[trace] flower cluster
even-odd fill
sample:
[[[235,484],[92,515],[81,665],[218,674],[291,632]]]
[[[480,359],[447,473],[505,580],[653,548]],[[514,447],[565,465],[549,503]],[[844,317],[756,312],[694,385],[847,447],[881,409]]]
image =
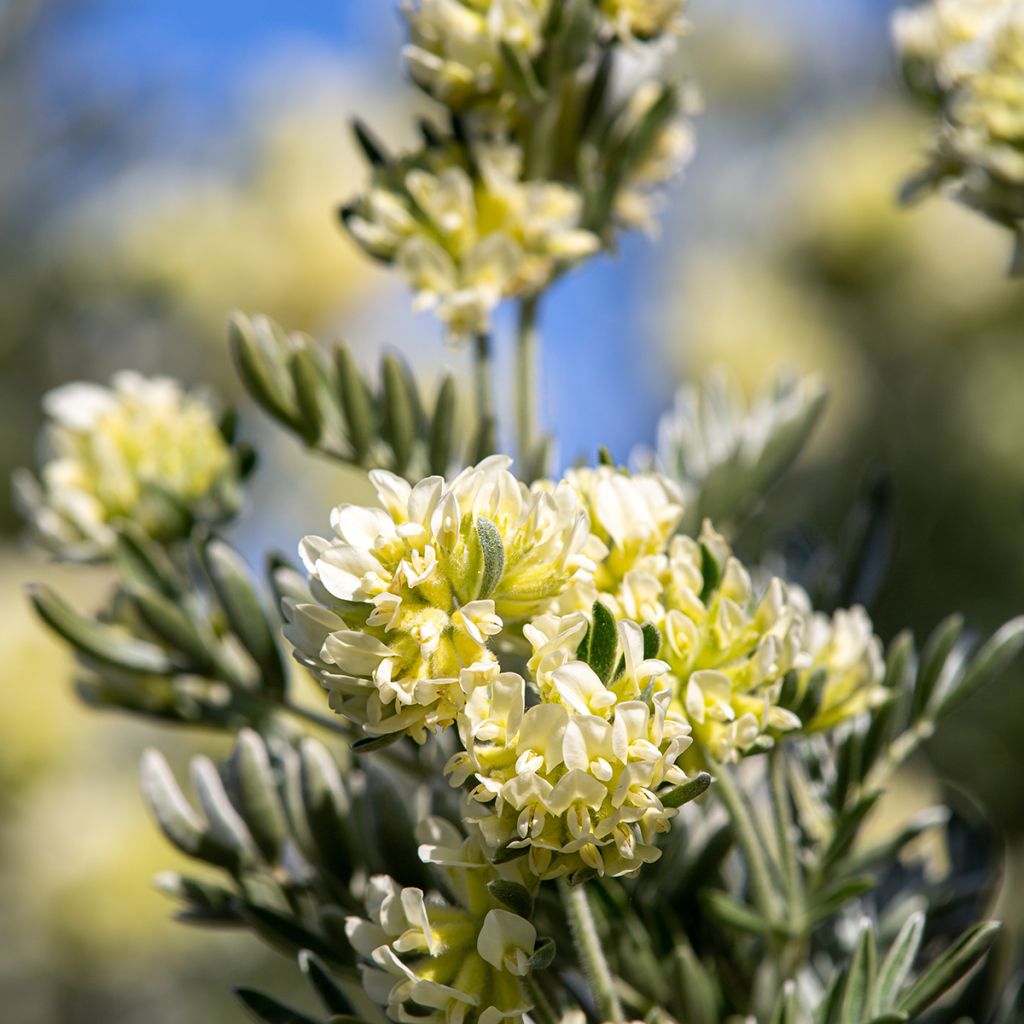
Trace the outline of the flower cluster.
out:
[[[359,723],[370,736],[407,733],[422,743],[428,731],[452,725],[468,694],[495,674],[498,663],[487,642],[504,627],[525,621],[564,591],[572,579],[591,566],[582,552],[587,538],[587,519],[570,487],[530,491],[508,472],[509,459],[497,455],[463,472],[449,484],[435,476],[413,486],[384,470],[371,473],[382,507],[339,506],[331,516],[335,538],[306,537],[300,548],[316,603],[286,602],[286,634],[299,657],[331,692],[332,707]]]
[[[457,903],[450,904],[417,888],[402,888],[389,876],[374,876],[369,882],[366,903],[369,919],[349,916],[345,929],[351,945],[364,961],[360,969],[366,993],[384,1008],[391,1020],[444,1024],[499,1024],[505,1020],[518,1024],[530,1006],[522,985],[536,947],[537,933],[531,922],[505,908],[489,891],[486,883],[500,877],[473,839],[464,841],[449,822],[431,817],[418,828],[422,858],[437,865]]]
[[[706,523],[698,540],[680,534],[672,538],[664,552],[650,557],[625,574],[620,586],[607,597],[618,613],[653,623],[663,636],[661,655],[670,668],[667,683],[672,689],[675,707],[684,712],[692,727],[695,741],[691,761],[698,764],[703,751],[718,761],[730,761],[772,742],[772,733],[798,728],[801,720],[778,704],[786,672],[802,667],[808,659],[804,649],[805,617],[783,580],[772,579],[761,593],[756,592],[749,574],[721,536]]]
[[[680,32],[684,0],[404,0],[401,9],[410,34],[404,58],[413,81],[447,110],[446,128],[421,120],[424,145],[416,151],[394,159],[361,126],[356,135],[373,169],[368,189],[342,209],[342,219],[351,236],[368,254],[397,268],[413,290],[417,308],[434,310],[452,339],[489,333],[492,310],[504,299],[535,300],[561,274],[613,243],[617,229],[656,231],[655,211],[663,186],[689,160],[693,147],[688,90],[668,81],[661,53],[652,51],[646,75],[625,79],[613,69],[618,51]]]
[[[436,100],[455,110],[481,109],[509,115],[523,92],[524,80],[552,54],[565,60],[566,33],[574,32],[570,47],[586,57],[598,43],[619,40],[631,43],[650,41],[682,31],[685,0],[597,0],[576,0],[558,5],[550,0],[405,0],[402,8],[409,30],[409,42],[403,53],[412,80]]]
[[[1024,5],[1018,0],[936,0],[923,6],[897,11],[892,26],[912,83],[939,98],[943,115],[929,164],[915,184],[922,186],[946,184],[961,201],[1019,232],[1024,224]]]
[[[616,876],[632,873],[661,854],[654,844],[656,834],[667,831],[675,809],[664,806],[657,793],[688,779],[676,763],[690,742],[688,724],[679,716],[669,714],[670,694],[652,685],[669,666],[645,656],[641,627],[624,621],[617,627],[622,668],[603,679],[587,661],[568,660],[554,668],[550,658],[537,676],[541,702],[525,708],[526,685],[520,676],[508,672],[474,693],[459,716],[459,733],[465,750],[453,756],[446,767],[454,786],[473,778],[471,820],[490,848],[510,857],[517,850],[528,855],[529,870],[542,879],[580,871]],[[567,654],[574,653],[589,625],[580,615],[555,639],[535,627],[531,631],[535,642],[550,649],[553,638]]]
[[[129,518],[152,535],[166,541],[187,532],[194,519],[220,520],[233,512],[237,502],[237,461],[207,402],[187,394],[177,382],[164,377],[147,378],[133,372],[120,372],[108,387],[87,383],[68,384],[48,394],[43,402],[48,421],[46,436],[48,455],[38,480],[25,471],[15,477],[16,493],[42,543],[60,556],[75,559],[104,557],[114,544],[114,522]]]
[[[473,146],[472,152],[436,146],[380,167],[368,192],[346,208],[342,215],[352,236],[371,256],[395,264],[415,292],[417,308],[434,308],[454,339],[487,331],[490,314],[502,299],[535,294],[547,286],[557,274],[600,248],[598,237],[581,227],[583,201],[576,191],[557,182],[522,180],[522,153],[515,145],[484,145]]]
[[[655,39],[667,33],[679,33],[683,27],[683,13],[687,5],[685,0],[600,0],[600,11],[606,22],[606,29],[625,41],[646,41]]]
[[[793,600],[801,609],[807,623],[807,634],[805,639],[806,665],[798,677],[797,703],[801,703],[813,687],[813,715],[804,723],[807,731],[827,730],[888,700],[891,692],[882,685],[885,669],[881,643],[865,610],[858,606],[848,610],[839,610],[831,617],[812,611],[809,599],[801,589],[795,587],[790,590]]]
[[[406,63],[413,80],[435,99],[454,109],[488,102],[507,107],[511,99],[508,89],[509,63],[531,62],[544,47],[544,29],[550,14],[551,0],[408,0],[401,7],[409,27],[410,40],[404,51]]]
[[[760,588],[710,523],[696,539],[674,532],[682,512],[678,487],[655,473],[632,475],[608,466],[570,470],[559,484],[546,480],[529,489],[514,478],[506,458],[492,457],[448,482],[436,477],[412,486],[385,472],[372,473],[382,508],[339,507],[332,516],[334,539],[307,538],[302,545],[313,601],[285,601],[286,633],[299,657],[331,692],[331,706],[357,722],[369,737],[427,739],[427,734],[456,724],[461,746],[445,766],[452,785],[468,790],[466,821],[489,856],[522,859],[532,876],[546,878],[583,872],[626,875],[659,856],[654,837],[667,829],[676,810],[664,795],[688,780],[687,772],[767,748],[788,730],[828,728],[878,703],[880,648],[862,609],[815,617],[805,594],[775,578]],[[802,719],[793,711],[813,692],[813,709]]]

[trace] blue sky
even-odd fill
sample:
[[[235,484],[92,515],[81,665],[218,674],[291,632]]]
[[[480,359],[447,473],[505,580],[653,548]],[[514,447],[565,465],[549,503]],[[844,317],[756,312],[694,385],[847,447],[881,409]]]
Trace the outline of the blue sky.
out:
[[[396,0],[99,0],[67,23],[68,36],[86,66],[75,65],[70,74],[102,75],[131,89],[168,85],[168,98],[186,131],[215,130],[231,113],[238,86],[262,58],[292,43],[315,42],[320,49],[337,49],[339,61],[371,62],[383,90],[392,90],[400,80],[398,49],[401,32]],[[635,441],[652,441],[658,413],[669,404],[673,383],[650,359],[653,325],[644,321],[666,252],[644,239],[628,239],[616,260],[604,258],[562,283],[546,305],[545,395],[541,398],[545,417],[560,437],[563,460],[593,454],[598,438],[622,459]],[[775,0],[771,17],[782,19],[787,32],[800,33],[807,60],[831,67],[857,61],[858,33],[847,34],[851,24],[878,34],[889,0]],[[743,12],[759,0],[695,0],[692,9],[721,4],[736,12],[736,23],[757,31]],[[572,381],[571,401],[564,394],[564,382]],[[686,189],[687,202],[697,203]],[[339,125],[348,112],[339,111]]]

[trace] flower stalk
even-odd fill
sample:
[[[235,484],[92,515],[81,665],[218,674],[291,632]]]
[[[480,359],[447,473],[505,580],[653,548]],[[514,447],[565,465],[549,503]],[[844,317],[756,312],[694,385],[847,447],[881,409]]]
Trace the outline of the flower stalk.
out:
[[[584,971],[593,994],[600,1019],[615,1024],[624,1024],[624,1014],[613,977],[604,953],[584,884],[572,885],[562,877],[557,884],[572,935],[579,962]]]
[[[531,295],[522,300],[519,307],[516,358],[516,424],[517,446],[520,466],[527,472],[531,466],[535,444],[535,427],[538,422],[537,414],[539,381],[537,373],[540,341],[539,320],[540,295]]]

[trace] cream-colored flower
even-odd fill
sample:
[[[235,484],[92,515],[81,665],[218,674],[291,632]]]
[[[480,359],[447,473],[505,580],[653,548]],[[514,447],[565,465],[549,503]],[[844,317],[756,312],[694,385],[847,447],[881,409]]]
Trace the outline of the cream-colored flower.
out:
[[[612,591],[628,571],[644,558],[661,552],[681,519],[683,512],[681,491],[673,481],[657,473],[630,474],[608,466],[568,470],[563,480],[576,491],[590,518],[591,538],[588,544],[588,553],[597,564],[595,583],[598,591]],[[581,596],[584,607],[589,608],[594,600],[590,593]]]
[[[903,54],[911,81],[941,100],[941,114],[928,167],[915,179],[914,187],[946,185],[958,200],[1015,229],[1019,237],[1024,223],[1024,2],[1020,0],[936,0],[929,4],[896,12],[893,22],[894,37]]]
[[[664,205],[664,189],[668,182],[679,174],[692,159],[695,151],[695,134],[690,116],[699,108],[699,99],[693,89],[667,90],[664,83],[648,79],[634,89],[608,129],[610,137],[621,141],[612,144],[636,146],[636,137],[645,137],[645,147],[637,153],[617,191],[611,213],[616,224],[624,229],[639,229],[656,238],[659,231],[658,215]],[[670,109],[662,109],[667,102]]]
[[[797,693],[794,704],[799,704],[813,682],[817,695],[813,716],[803,724],[807,731],[826,730],[885,702],[891,694],[883,684],[885,669],[881,640],[874,634],[871,619],[862,607],[836,611],[831,617],[820,613],[812,613],[809,598],[799,587],[790,589],[794,602],[801,606],[807,622],[807,632],[804,645],[809,662],[799,675]]]
[[[690,760],[698,764],[702,750],[718,761],[730,761],[772,742],[772,733],[798,728],[800,719],[778,704],[786,672],[804,666],[809,660],[803,649],[805,616],[784,582],[773,578],[761,596],[756,594],[749,574],[725,541],[707,522],[698,541],[679,534],[671,540],[666,554],[652,557],[625,576],[616,597],[618,614],[637,612],[642,621],[652,622],[662,633],[660,656],[671,668],[666,679],[674,694],[673,707],[689,719],[695,741]]]
[[[371,474],[382,508],[339,506],[330,516],[335,538],[306,537],[300,549],[316,603],[285,602],[286,634],[298,656],[331,692],[331,707],[357,721],[371,737],[406,732],[421,743],[428,732],[451,725],[470,692],[498,671],[488,641],[506,626],[527,620],[591,567],[581,552],[587,536],[587,520],[571,488],[532,492],[508,471],[511,460],[498,455],[464,471],[450,483],[433,476],[413,486],[391,473],[376,471]]]
[[[557,274],[599,250],[599,238],[581,228],[582,198],[573,188],[555,182],[522,180],[522,153],[513,145],[479,145],[473,149],[472,160],[454,150],[428,149],[378,170],[368,192],[346,208],[343,219],[352,236],[370,255],[394,264],[413,288],[417,309],[434,309],[454,339],[461,339],[487,330],[491,313],[503,299],[535,294],[544,289]]]
[[[405,0],[401,8],[410,29],[410,41],[404,50],[406,64],[414,81],[437,100],[455,109],[485,106],[505,108],[515,101],[507,92],[508,85],[503,47],[511,50],[519,60],[527,61],[537,56],[544,46],[543,30],[550,12],[551,0]]]
[[[508,856],[521,849],[531,872],[542,879],[585,870],[615,876],[634,873],[660,855],[654,836],[667,830],[676,810],[664,806],[658,794],[687,780],[677,762],[690,742],[688,724],[669,710],[671,692],[656,685],[669,666],[643,657],[643,637],[636,623],[620,623],[617,631],[623,666],[606,685],[588,664],[574,660],[563,663],[538,682],[541,702],[526,708],[526,685],[520,676],[507,672],[472,693],[459,717],[459,733],[465,749],[450,760],[446,768],[455,786],[472,780],[470,821],[490,849]]]
[[[131,520],[151,534],[166,541],[188,530],[192,518],[219,520],[232,512],[238,503],[236,462],[207,402],[186,393],[178,382],[165,377],[148,378],[130,371],[115,375],[109,387],[86,383],[68,384],[49,393],[43,401],[48,421],[45,439],[49,452],[38,481],[25,471],[15,477],[16,493],[40,540],[57,553],[67,558],[97,558],[109,553],[114,541],[113,523],[119,519]]]
[[[371,877],[366,896],[367,919],[349,916],[345,931],[355,951],[362,958],[361,973],[365,991],[394,1021],[430,1024],[518,1024],[531,1006],[520,980],[528,974],[537,936],[533,924],[499,904],[486,887],[500,873],[487,862],[477,842],[464,840],[449,822],[433,817],[416,830],[423,851],[445,876],[448,891],[458,900],[453,904],[415,888],[403,888],[389,876]]]
[[[683,13],[687,5],[686,0],[600,0],[600,11],[606,20],[610,31],[625,41],[639,40],[644,41],[651,40],[670,32],[679,34],[684,28]]]

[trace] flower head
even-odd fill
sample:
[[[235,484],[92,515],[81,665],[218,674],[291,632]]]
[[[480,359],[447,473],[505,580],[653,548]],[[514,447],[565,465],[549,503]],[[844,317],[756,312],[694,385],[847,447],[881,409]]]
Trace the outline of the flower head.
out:
[[[940,101],[942,118],[936,133],[929,164],[911,185],[910,192],[929,186],[946,185],[959,200],[1020,233],[1024,224],[1024,23],[1024,4],[1017,0],[937,0],[919,7],[895,12],[893,33],[904,57],[911,83]]]
[[[166,541],[186,532],[194,518],[221,519],[233,512],[237,503],[237,467],[229,445],[206,402],[185,392],[177,381],[163,377],[147,378],[133,372],[120,372],[108,387],[87,383],[68,384],[49,393],[43,401],[48,423],[45,439],[52,455],[43,465],[39,481],[26,472],[16,477],[16,491],[42,542],[62,556],[72,558],[100,557],[109,553],[115,540],[114,523],[119,519],[131,520],[149,533]]]
[[[771,732],[798,728],[801,720],[778,704],[786,672],[803,666],[808,659],[803,650],[804,615],[783,581],[773,578],[761,594],[756,593],[750,575],[722,537],[706,522],[698,541],[680,534],[672,539],[665,555],[654,556],[625,575],[616,598],[622,614],[635,614],[659,628],[663,639],[659,656],[669,665],[668,683],[674,694],[673,706],[685,714],[692,727],[696,753],[705,749],[714,759],[729,761],[772,742]]]
[[[542,879],[585,870],[615,876],[635,873],[643,864],[659,858],[654,836],[667,830],[675,811],[663,804],[658,794],[687,780],[677,762],[690,742],[688,724],[668,710],[672,694],[655,683],[669,666],[644,656],[644,641],[639,625],[621,622],[617,630],[622,665],[610,672],[607,683],[586,661],[566,661],[537,683],[541,702],[526,707],[526,683],[515,673],[503,673],[471,695],[459,717],[459,733],[465,749],[450,760],[447,769],[455,786],[473,780],[469,819],[490,849],[506,857],[522,852],[531,872]]]
[[[826,730],[885,702],[891,694],[883,685],[884,665],[881,641],[874,633],[870,618],[862,607],[838,611],[832,616],[811,612],[809,598],[798,588],[792,588],[791,593],[796,603],[802,606],[807,623],[805,646],[807,665],[799,674],[795,702],[800,704],[813,685],[816,696],[812,715],[803,725],[807,731]]]
[[[507,90],[506,52],[515,60],[528,61],[537,56],[544,45],[543,30],[549,15],[551,0],[407,0],[401,8],[410,30],[410,41],[403,53],[413,80],[434,98],[455,109],[485,106],[507,107],[512,100]]]
[[[629,474],[606,465],[595,468],[580,468],[567,471],[564,481],[576,491],[590,518],[591,538],[589,552],[598,564],[594,580],[600,591],[612,590],[629,570],[645,557],[661,552],[682,517],[682,496],[678,486],[666,477],[655,473]]]
[[[668,32],[680,32],[684,26],[683,13],[687,5],[686,0],[600,0],[599,6],[610,31],[625,41],[639,40],[644,41],[654,39]]]
[[[555,182],[522,179],[522,153],[515,145],[487,145],[476,145],[471,154],[455,146],[435,146],[378,168],[368,192],[345,208],[343,216],[350,234],[371,256],[395,264],[414,290],[418,308],[435,310],[453,338],[464,338],[487,330],[490,315],[502,299],[539,293],[558,273],[600,249],[598,237],[581,228],[582,198],[573,188]]]
[[[473,840],[464,841],[452,824],[433,817],[418,828],[422,855],[438,866],[456,902],[451,903],[416,888],[402,888],[390,876],[371,877],[366,897],[367,918],[349,917],[345,926],[350,943],[363,960],[360,971],[367,995],[384,1007],[391,1020],[444,1024],[499,1024],[503,1021],[518,1022],[530,1007],[521,980],[529,971],[537,937],[533,924],[503,906],[487,889],[487,883],[500,875]]]
[[[449,484],[435,476],[414,485],[382,470],[370,474],[383,507],[338,506],[331,515],[335,538],[306,537],[299,550],[311,579],[312,603],[286,602],[286,633],[298,656],[330,690],[332,707],[360,723],[369,735],[408,734],[422,743],[428,731],[450,726],[470,693],[497,672],[497,662],[487,643],[505,626],[527,620],[589,567],[582,553],[588,522],[571,489],[564,487],[553,493],[529,490],[508,471],[510,460],[498,455],[464,471]]]

